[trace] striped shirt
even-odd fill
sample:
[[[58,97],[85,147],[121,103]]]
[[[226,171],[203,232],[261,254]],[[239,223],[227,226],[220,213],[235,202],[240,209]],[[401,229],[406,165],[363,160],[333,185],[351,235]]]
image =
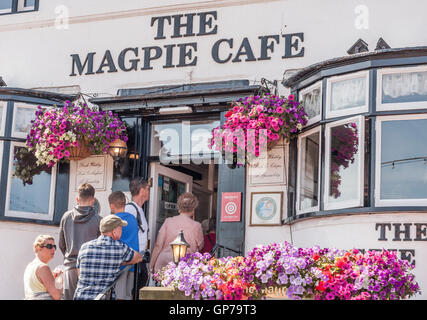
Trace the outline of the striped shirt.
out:
[[[115,240],[108,236],[101,235],[96,239],[83,244],[79,252],[77,259],[77,268],[81,269],[74,297],[75,300],[92,300],[115,280],[120,267],[123,262],[129,262],[133,257],[134,251],[127,245],[119,240]],[[115,298],[114,288],[112,291],[112,299]]]

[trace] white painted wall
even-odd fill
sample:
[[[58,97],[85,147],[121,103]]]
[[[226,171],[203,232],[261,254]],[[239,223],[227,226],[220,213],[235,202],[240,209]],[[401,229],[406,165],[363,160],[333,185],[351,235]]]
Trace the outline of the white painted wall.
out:
[[[47,234],[53,236],[57,245],[59,238],[59,228],[55,226],[50,226],[24,223],[6,222],[2,221],[0,224],[0,240],[2,244],[0,248],[0,300],[20,300],[24,298],[24,292],[23,277],[26,266],[34,259],[35,255],[33,249],[33,243],[37,236],[41,234]],[[54,258],[49,264],[52,270],[57,266],[63,264],[63,256],[58,248]]]

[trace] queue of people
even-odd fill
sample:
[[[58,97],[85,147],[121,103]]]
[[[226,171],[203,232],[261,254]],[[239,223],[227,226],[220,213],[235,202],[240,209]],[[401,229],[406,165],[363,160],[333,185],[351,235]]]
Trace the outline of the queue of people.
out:
[[[170,242],[176,238],[180,230],[183,230],[185,238],[190,245],[187,253],[206,252],[215,244],[214,223],[204,232],[201,224],[194,220],[194,214],[199,202],[196,196],[191,193],[183,193],[178,198],[178,215],[165,220],[158,233],[148,269],[141,252],[148,249],[148,224],[143,209],[144,203],[150,199],[150,184],[142,179],[133,179],[128,186],[133,200],[127,204],[125,194],[120,191],[112,192],[108,198],[111,213],[102,219],[97,209],[94,188],[89,184],[83,184],[78,188],[77,205],[63,215],[60,225],[58,246],[64,256],[64,270],[51,270],[47,263],[54,257],[56,249],[54,236],[39,235],[34,242],[35,259],[28,264],[24,273],[24,283],[25,299],[82,300],[93,300],[116,280],[118,273],[122,272],[111,293],[113,299],[131,300],[141,287],[146,286],[149,280],[149,271],[153,274],[173,260]],[[126,265],[133,265],[128,271],[123,271]],[[62,288],[58,284],[62,278]]]

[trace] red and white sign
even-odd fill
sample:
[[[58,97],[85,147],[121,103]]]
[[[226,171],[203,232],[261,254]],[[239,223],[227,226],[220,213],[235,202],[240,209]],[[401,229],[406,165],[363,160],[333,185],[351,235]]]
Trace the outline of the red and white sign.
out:
[[[221,222],[236,222],[240,221],[241,217],[241,192],[223,192],[222,195],[222,199]]]

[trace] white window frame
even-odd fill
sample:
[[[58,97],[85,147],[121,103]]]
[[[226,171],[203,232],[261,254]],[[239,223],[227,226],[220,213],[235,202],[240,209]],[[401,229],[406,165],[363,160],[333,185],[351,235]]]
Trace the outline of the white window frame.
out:
[[[320,190],[321,174],[321,157],[322,141],[322,137],[321,126],[314,128],[305,132],[298,137],[298,152],[297,175],[297,182],[296,211],[297,215],[309,212],[320,211],[320,198],[321,194]],[[299,209],[300,205],[300,201],[301,191],[300,193],[301,178],[302,170],[301,172],[302,164],[301,162],[302,158],[302,140],[308,136],[309,136],[315,133],[319,133],[319,152],[318,163],[319,167],[318,174],[318,180],[319,184],[318,193],[318,205],[311,207],[303,209],[303,210]]]
[[[13,7],[13,1],[12,1],[10,9],[0,9],[0,14],[7,13],[12,13]]]
[[[320,121],[322,117],[322,82],[321,80],[317,82],[304,89],[299,92],[299,101],[302,102],[303,102],[303,98],[304,94],[306,94],[318,88],[320,89],[320,111],[319,115],[312,118],[308,120],[306,126],[316,123]]]
[[[363,207],[364,201],[364,157],[365,121],[363,116],[357,116],[326,124],[325,129],[325,173],[324,202],[324,210],[330,210],[357,207]],[[331,137],[331,128],[346,124],[352,122],[358,122],[358,133],[359,143],[358,152],[359,160],[358,177],[357,181],[359,194],[357,199],[353,200],[330,203],[329,200],[330,174],[330,159]]]
[[[367,112],[369,111],[369,72],[368,70],[362,71],[348,74],[340,76],[331,77],[327,79],[326,106],[326,117],[327,119],[336,117],[345,116]],[[331,111],[331,107],[332,99],[331,101],[332,87],[332,83],[363,77],[365,78],[366,85],[365,94],[365,105],[357,107],[335,111]]]
[[[2,115],[1,119],[2,119],[0,123],[0,136],[5,136],[5,132],[6,116],[8,102],[6,101],[0,101],[0,106],[4,107],[3,108],[2,112],[1,110]]]
[[[14,103],[13,112],[12,130],[11,135],[13,137],[26,139],[27,137],[28,132],[25,133],[21,132],[16,132],[15,129],[15,124],[17,117],[17,109],[20,108],[30,109],[33,110],[34,114],[37,110],[37,105],[33,105],[24,103]]]
[[[427,72],[427,65],[422,66],[407,67],[397,68],[383,68],[377,70],[377,75],[376,110],[379,111],[407,110],[410,110],[427,108],[427,101],[412,102],[392,103],[382,103],[382,88],[383,90],[382,81],[383,75],[390,74],[410,73],[419,72]]]
[[[5,216],[10,217],[22,218],[29,219],[33,219],[49,221],[53,221],[54,212],[55,192],[56,180],[56,176],[57,166],[52,167],[51,179],[50,190],[49,207],[48,214],[42,213],[36,213],[20,211],[14,211],[9,209],[10,205],[10,198],[11,186],[13,162],[14,156],[13,152],[15,147],[25,147],[25,143],[21,142],[11,142],[9,160],[9,170],[8,175],[6,197],[5,212]]]
[[[390,121],[411,120],[427,119],[427,114],[422,114],[418,115],[404,115],[386,116],[376,117],[376,144],[375,157],[376,161],[375,166],[375,206],[378,207],[403,206],[427,206],[427,199],[387,199],[381,200],[380,195],[381,197],[381,144],[382,122]]]

